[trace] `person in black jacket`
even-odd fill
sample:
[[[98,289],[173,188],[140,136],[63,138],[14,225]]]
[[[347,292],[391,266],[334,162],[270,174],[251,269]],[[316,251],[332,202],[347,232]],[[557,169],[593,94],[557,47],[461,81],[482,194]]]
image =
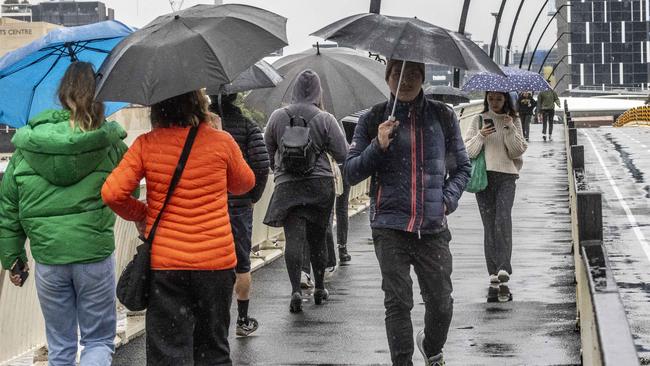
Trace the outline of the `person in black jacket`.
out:
[[[518,99],[518,111],[522,125],[523,133],[525,140],[528,141],[529,139],[529,131],[531,118],[537,103],[530,92],[522,92]]]
[[[447,216],[456,210],[460,198],[470,178],[471,166],[461,135],[460,128],[454,111],[442,103],[425,99],[422,89],[426,68],[423,63],[407,62],[400,80],[402,60],[388,60],[385,77],[392,95],[390,101],[376,105],[359,119],[344,167],[344,176],[354,186],[370,176],[371,185],[369,217],[375,251],[380,267],[386,312],[385,322],[390,352],[393,365],[411,365],[414,348],[411,311],[414,306],[411,273],[413,266],[420,285],[421,294],[425,304],[424,328],[416,337],[417,344],[428,365],[444,365],[442,353],[451,321],[453,309],[452,288],[452,257],[449,247],[451,236],[447,223]],[[389,117],[399,87],[394,119]]]
[[[238,314],[236,332],[237,336],[248,336],[258,328],[258,321],[254,318],[248,316],[248,309],[251,281],[251,266],[250,255],[252,244],[253,205],[261,198],[266,185],[270,166],[268,153],[263,138],[263,133],[258,125],[244,116],[239,108],[234,103],[238,95],[236,94],[217,96],[211,96],[213,103],[210,108],[216,113],[220,114],[222,123],[222,129],[231,134],[239,146],[246,161],[254,172],[256,180],[254,188],[246,194],[241,196],[229,195],[228,202],[230,220],[236,249],[237,259],[235,289],[238,306]]]

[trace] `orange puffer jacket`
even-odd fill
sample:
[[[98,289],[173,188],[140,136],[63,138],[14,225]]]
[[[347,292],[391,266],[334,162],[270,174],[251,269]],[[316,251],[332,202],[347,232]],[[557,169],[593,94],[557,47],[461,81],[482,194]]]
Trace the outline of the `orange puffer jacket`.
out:
[[[220,270],[233,268],[237,263],[227,204],[227,192],[239,195],[248,192],[255,184],[254,174],[245,161],[237,144],[229,134],[202,123],[200,127],[181,178],[163,214],[153,242],[151,260],[152,270]],[[108,177],[102,188],[102,199],[120,216],[129,221],[141,221],[146,218],[146,234],[150,230],[164,202],[172,175],[176,167],[190,128],[159,128],[138,137],[126,153],[120,163]],[[144,177],[146,181],[147,203],[140,202],[130,195]]]

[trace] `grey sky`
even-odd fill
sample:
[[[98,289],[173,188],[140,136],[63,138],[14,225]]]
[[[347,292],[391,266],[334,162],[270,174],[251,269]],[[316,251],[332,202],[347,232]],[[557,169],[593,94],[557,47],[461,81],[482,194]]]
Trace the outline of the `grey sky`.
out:
[[[308,34],[336,20],[350,15],[368,11],[370,0],[247,0],[230,1],[225,0],[224,3],[241,3],[261,7],[279,14],[288,18],[287,29],[290,44],[285,50],[285,54],[299,52],[309,47],[320,39],[313,37],[309,37]],[[382,0],[382,13],[389,15],[414,16],[437,25],[457,31],[463,0]],[[102,0],[107,6],[115,9],[115,18],[127,24],[140,27],[151,21],[157,16],[172,11],[168,0]],[[495,18],[489,13],[498,11],[501,0],[473,0],[470,7],[466,32],[471,33],[473,39],[490,43]],[[513,49],[519,49],[523,46],[528,31],[544,0],[526,0],[521,14],[513,41]],[[508,0],[499,32],[499,44],[506,46],[513,19],[520,1],[516,0]],[[536,26],[530,41],[532,48],[542,30],[550,18],[545,9]],[[540,47],[548,47],[555,41],[556,29],[554,20],[543,38]],[[183,9],[199,3],[213,3],[209,1],[184,0]]]

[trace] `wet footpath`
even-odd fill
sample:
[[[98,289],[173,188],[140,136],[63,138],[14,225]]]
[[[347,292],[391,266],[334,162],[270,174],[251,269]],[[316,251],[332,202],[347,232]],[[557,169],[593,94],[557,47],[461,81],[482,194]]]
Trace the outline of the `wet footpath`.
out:
[[[571,246],[566,163],[562,126],[556,125],[556,141],[542,142],[540,125],[532,125],[529,147],[517,186],[517,194],[513,211],[513,273],[508,287],[490,286],[483,253],[483,231],[474,195],[465,193],[458,209],[449,218],[452,235],[451,250],[454,257],[454,316],[444,351],[447,365],[580,365],[580,335],[575,330],[575,293]],[[260,321],[260,329],[249,338],[234,338],[234,324],[230,342],[233,365],[390,365],[390,360],[384,324],[384,309],[380,275],[372,244],[367,212],[351,218],[349,244],[352,261],[338,269],[328,284],[331,298],[324,306],[316,306],[306,292],[303,313],[289,314],[290,288],[283,259],[255,271],[250,313]],[[144,337],[140,337],[117,349],[114,365],[145,365]],[[423,326],[424,308],[416,281],[414,281],[415,306],[412,313],[415,332]],[[415,365],[423,365],[424,361],[416,348],[413,359]],[[232,313],[234,318],[237,306],[233,304]]]

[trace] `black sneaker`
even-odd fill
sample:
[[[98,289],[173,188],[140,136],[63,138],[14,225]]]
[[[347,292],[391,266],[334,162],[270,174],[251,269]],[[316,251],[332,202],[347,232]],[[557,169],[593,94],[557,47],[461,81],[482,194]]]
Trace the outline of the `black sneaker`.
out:
[[[543,141],[546,141],[547,139],[546,135],[544,133],[543,137]]]
[[[236,335],[239,336],[249,336],[249,335],[257,330],[259,325],[258,321],[254,318],[249,317],[246,321],[238,320],[237,322],[236,331]]]
[[[320,305],[322,304],[324,300],[328,300],[329,298],[329,293],[327,289],[316,289],[314,292],[314,301],[316,305]]]
[[[339,258],[340,262],[347,262],[351,260],[351,256],[347,251],[347,246],[345,245],[339,245],[338,248],[339,254]]]

